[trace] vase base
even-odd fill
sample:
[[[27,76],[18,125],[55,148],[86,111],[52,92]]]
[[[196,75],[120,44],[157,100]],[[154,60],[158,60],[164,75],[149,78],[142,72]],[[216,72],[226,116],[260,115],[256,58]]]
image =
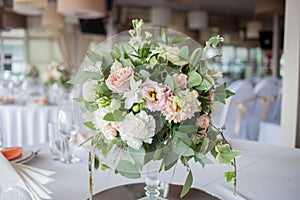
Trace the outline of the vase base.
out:
[[[134,200],[141,199],[141,197],[145,196],[144,191],[144,183],[138,183],[136,184],[127,184],[125,185],[112,188],[106,190],[98,193],[93,196],[93,200],[110,200],[115,199],[130,200]],[[178,185],[169,184],[169,193],[165,195],[163,191],[161,194],[163,199],[164,198],[170,200],[176,200],[180,199],[184,200],[197,200],[201,199],[210,200],[219,200],[222,198],[219,198],[204,191],[198,189],[192,188],[191,189],[189,193],[184,197],[180,198],[180,193],[182,189],[182,186]]]
[[[158,196],[160,197],[150,197],[147,196],[143,197],[136,200],[166,200],[168,199]]]

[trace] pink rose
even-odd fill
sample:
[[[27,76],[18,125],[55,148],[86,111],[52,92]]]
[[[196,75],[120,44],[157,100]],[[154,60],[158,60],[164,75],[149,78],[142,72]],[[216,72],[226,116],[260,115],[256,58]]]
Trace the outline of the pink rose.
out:
[[[175,86],[175,88],[178,88],[183,89],[187,88],[187,75],[183,74],[174,74],[172,75]]]
[[[117,131],[114,127],[113,129],[113,126],[109,124],[107,125],[103,128],[103,135],[104,135],[106,139],[111,140],[115,139],[117,135]]]
[[[205,133],[206,129],[209,127],[210,119],[207,115],[204,114],[202,115],[198,118],[197,117],[196,126],[197,126],[204,129],[205,130],[203,130],[199,133]]]
[[[142,96],[142,98],[146,100],[146,103],[144,107],[149,109],[151,111],[159,111],[163,109],[163,108],[166,104],[168,97],[170,97],[172,93],[171,92],[170,88],[166,85],[160,84],[156,82],[149,79],[147,79],[144,83],[140,85],[141,92]]]
[[[117,70],[111,73],[107,79],[106,82],[107,87],[114,92],[120,93],[124,93],[125,91],[129,89],[130,85],[130,78],[133,73],[133,69],[130,67],[126,67]]]

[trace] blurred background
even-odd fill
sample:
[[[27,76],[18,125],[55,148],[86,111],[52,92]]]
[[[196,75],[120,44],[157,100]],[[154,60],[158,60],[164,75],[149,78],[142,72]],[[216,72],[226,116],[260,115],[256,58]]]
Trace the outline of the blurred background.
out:
[[[296,133],[300,132],[299,115],[299,66],[299,46],[297,42],[299,34],[297,12],[296,8],[299,2],[295,0],[162,0],[140,1],[136,0],[0,0],[0,104],[6,104],[11,103],[23,105],[31,104],[60,105],[65,101],[72,98],[70,85],[66,83],[78,70],[88,49],[93,48],[102,41],[109,37],[132,28],[131,19],[143,19],[146,27],[165,27],[185,34],[204,46],[206,40],[213,36],[221,35],[225,40],[221,47],[223,55],[214,59],[213,66],[224,74],[219,83],[225,82],[236,95],[217,116],[219,127],[224,123],[227,128],[224,133],[229,137],[254,140],[268,143],[279,144],[285,141],[290,146],[294,146],[296,139],[300,140]],[[5,111],[10,108],[6,105],[0,107]],[[282,77],[286,77],[284,85]],[[3,119],[5,125],[9,127]]]
[[[106,38],[121,31],[125,31],[131,28],[131,19],[140,18],[144,20],[147,26],[162,26],[179,31],[191,37],[202,44],[210,37],[219,34],[225,38],[225,42],[223,46],[223,56],[217,60],[217,67],[233,80],[246,78],[263,77],[272,74],[278,77],[282,76],[282,68],[284,64],[283,46],[284,0],[265,1],[245,0],[153,0],[149,1],[129,0],[83,0],[1,0],[0,43],[1,60],[0,58],[0,70],[6,78],[10,72],[22,79],[25,75],[27,65],[35,65],[42,72],[52,60],[65,61],[70,67],[77,69],[81,63],[87,49],[92,47]],[[276,53],[272,52],[274,40],[277,44]]]

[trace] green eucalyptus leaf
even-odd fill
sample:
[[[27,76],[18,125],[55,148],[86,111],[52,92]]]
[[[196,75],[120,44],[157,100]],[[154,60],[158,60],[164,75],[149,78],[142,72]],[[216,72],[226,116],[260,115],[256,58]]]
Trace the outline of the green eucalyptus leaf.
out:
[[[195,154],[193,150],[194,149],[192,149],[187,145],[183,142],[181,140],[178,144],[174,144],[173,147],[173,151],[177,154],[181,156],[185,156],[186,157],[191,156]]]
[[[196,87],[197,90],[202,91],[207,91],[211,89],[212,85],[208,80],[204,79],[203,79],[200,85]]]
[[[202,81],[202,78],[200,74],[195,71],[192,71],[188,73],[188,83],[189,87],[194,87],[200,85]]]
[[[151,76],[151,75],[148,71],[144,70],[140,70],[140,73],[143,79],[144,80],[145,80]]]
[[[107,86],[105,82],[101,82],[98,86],[99,92],[106,95],[106,96],[110,96],[112,93],[112,92]]]
[[[111,168],[107,165],[103,163],[101,163],[101,170],[105,171],[106,170]]]
[[[214,80],[211,76],[207,74],[205,77],[212,85],[215,85],[215,81]]]
[[[165,171],[166,171],[172,168],[177,162],[179,158],[180,157],[171,150],[169,150],[164,152],[165,154],[163,161],[164,163],[164,167]]]
[[[209,164],[213,164],[213,162],[208,158],[206,158],[208,157],[202,154],[197,154],[195,157],[195,161],[199,163],[200,163],[203,168],[205,167],[205,165]]]
[[[88,50],[86,54],[87,54],[88,59],[93,63],[95,64],[96,62],[101,61],[102,61],[102,56],[94,51],[90,50]]]
[[[118,45],[115,44],[114,47],[115,53],[118,60],[121,56],[121,51],[118,46]]]
[[[162,40],[164,43],[168,45],[168,36],[166,28],[162,28],[161,30],[161,34]]]
[[[122,62],[123,66],[130,67],[134,67],[133,62],[132,64],[131,59],[129,59],[121,58],[121,64]]]
[[[142,177],[137,167],[132,163],[130,161],[121,159],[118,164],[116,168],[116,172],[127,178],[134,179]]]
[[[122,111],[118,110],[116,110],[112,113],[107,113],[103,118],[104,120],[109,121],[123,121],[125,118],[125,116],[124,116]]]
[[[104,72],[102,73],[106,74],[110,72],[110,67],[114,62],[114,58],[108,53],[104,51],[103,51],[102,55],[103,54],[102,68]]]
[[[153,160],[160,160],[162,158],[163,154],[161,153],[163,153],[163,149],[164,145],[163,144],[159,144],[156,148],[156,149],[153,156]]]
[[[97,170],[99,168],[100,162],[99,158],[96,156],[94,158],[94,168]]]
[[[199,152],[203,154],[205,154],[209,151],[208,146],[209,148],[209,139],[205,137],[203,140],[201,147]]]
[[[134,148],[129,148],[129,150],[131,157],[134,159],[135,163],[134,163],[140,170],[144,165],[144,160],[146,152],[144,148],[142,147],[141,146],[138,150],[132,149]]]
[[[187,60],[188,58],[189,52],[189,48],[186,46],[184,46],[179,49],[179,54],[180,60]]]
[[[83,71],[79,73],[68,82],[71,84],[82,83],[88,79],[98,80],[102,78],[102,74],[98,72],[93,72]]]
[[[173,92],[174,90],[174,86],[175,88],[174,83],[173,79],[171,75],[167,74],[164,81],[164,84],[168,85]]]
[[[180,37],[172,39],[171,43],[174,44],[180,43],[190,39],[190,37]]]
[[[84,125],[92,130],[94,130],[95,132],[96,129],[94,125],[91,121],[86,121],[88,122],[84,122]]]
[[[191,188],[193,182],[193,178],[191,170],[189,170],[189,172],[184,184],[183,188],[180,195],[180,198],[182,198],[188,193]]]
[[[195,49],[190,58],[189,63],[190,63],[190,67],[191,71],[196,70],[196,71],[199,70],[195,67],[198,65],[198,61],[199,62],[202,55],[202,48],[199,48]]]
[[[88,101],[83,98],[73,98],[73,100],[79,102],[88,103]]]
[[[180,133],[181,132],[185,134],[193,133],[197,133],[198,127],[195,125],[180,125],[178,129]]]

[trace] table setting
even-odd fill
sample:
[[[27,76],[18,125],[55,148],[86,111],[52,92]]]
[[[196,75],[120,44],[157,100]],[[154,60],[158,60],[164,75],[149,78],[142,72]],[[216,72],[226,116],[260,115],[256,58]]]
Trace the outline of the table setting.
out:
[[[298,170],[300,165],[300,150],[276,145],[261,144],[251,141],[233,139],[227,140],[224,136],[224,111],[220,117],[215,117],[220,104],[225,104],[235,94],[226,88],[226,83],[219,83],[220,74],[211,67],[211,61],[222,53],[218,45],[225,40],[219,36],[211,37],[203,47],[187,36],[164,28],[145,28],[142,20],[132,20],[133,29],[100,43],[94,50],[88,50],[87,55],[77,75],[70,79],[68,69],[63,63],[51,63],[47,77],[49,100],[59,106],[46,105],[39,107],[23,106],[19,112],[7,112],[8,106],[1,112],[0,121],[7,121],[0,128],[0,200],[79,199],[131,199],[143,200],[202,199],[234,199],[238,200],[257,199],[297,199],[299,195],[300,174]],[[66,89],[63,84],[73,84],[74,95],[72,102],[60,97]],[[219,52],[215,56],[208,53],[212,49]]]
[[[3,139],[1,132],[0,133],[0,163],[1,167],[0,178],[1,176],[0,185],[0,199],[3,200],[17,199],[32,200],[47,199],[51,199],[50,195],[51,191],[47,189],[44,185],[54,181],[52,177],[55,173],[54,171],[51,171],[29,166],[25,164],[31,161],[38,153],[40,149],[34,151],[27,148],[17,147],[13,147],[1,148]]]

